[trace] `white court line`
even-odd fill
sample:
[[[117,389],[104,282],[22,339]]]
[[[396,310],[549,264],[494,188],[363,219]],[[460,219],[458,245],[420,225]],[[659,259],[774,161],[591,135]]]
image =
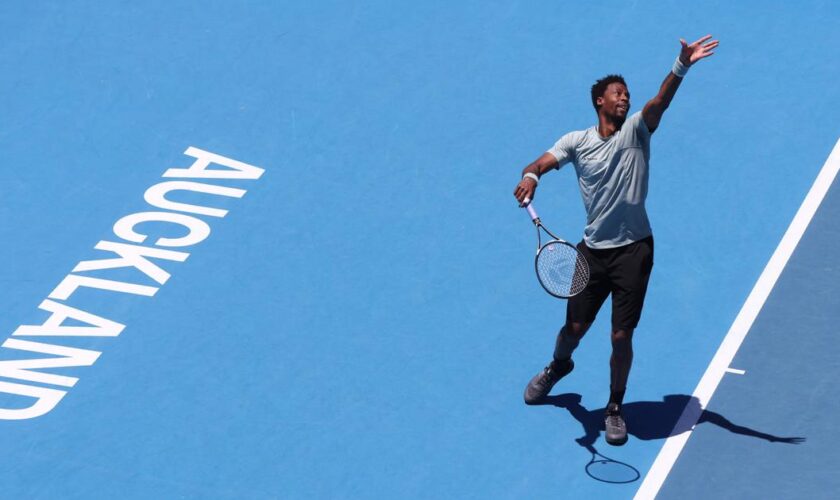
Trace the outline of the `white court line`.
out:
[[[724,370],[728,373],[730,373],[739,375],[743,375],[747,372],[744,370],[732,368],[731,367]]]
[[[718,350],[692,395],[699,400],[700,405],[688,405],[683,412],[675,428],[692,430],[667,438],[663,446],[633,499],[644,500],[655,498],[687,441],[703,410],[707,405],[748,332],[805,231],[833,182],[840,168],[840,140],[838,140],[790,225],[733,323]]]

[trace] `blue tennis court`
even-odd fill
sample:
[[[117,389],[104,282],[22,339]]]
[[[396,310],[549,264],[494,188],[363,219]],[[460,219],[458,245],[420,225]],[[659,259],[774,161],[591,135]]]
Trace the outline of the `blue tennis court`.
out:
[[[657,2],[457,2],[212,2],[24,2],[0,6],[0,110],[0,146],[5,160],[0,248],[4,335],[0,352],[0,425],[5,445],[0,475],[8,498],[753,498],[831,498],[838,488],[830,421],[836,411],[833,331],[837,316],[838,185],[828,173],[838,165],[837,70],[829,50],[839,45],[840,6],[830,2]],[[588,88],[606,73],[621,73],[629,83],[634,113],[656,92],[679,51],[679,38],[694,40],[709,32],[722,42],[715,55],[692,68],[653,137],[648,209],[656,241],[656,262],[634,345],[635,359],[624,407],[631,439],[621,448],[604,443],[602,414],[609,395],[609,309],[607,305],[575,354],[576,368],[541,406],[524,406],[521,395],[528,380],[549,361],[566,303],[545,294],[533,274],[534,227],[511,195],[523,168],[567,132],[595,124]],[[535,200],[545,223],[558,235],[579,240],[586,219],[573,171],[566,167],[543,178]],[[802,238],[786,239],[794,220]]]

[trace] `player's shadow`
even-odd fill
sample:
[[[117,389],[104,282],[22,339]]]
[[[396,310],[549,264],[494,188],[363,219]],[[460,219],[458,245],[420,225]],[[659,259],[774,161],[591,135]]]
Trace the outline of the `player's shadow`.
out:
[[[627,425],[628,433],[638,439],[645,440],[663,439],[683,433],[690,430],[695,420],[697,425],[710,423],[736,434],[753,437],[776,443],[799,444],[806,440],[802,437],[780,437],[734,423],[718,413],[702,409],[698,399],[692,396],[679,394],[665,396],[661,402],[647,401],[625,403],[622,407],[622,412]],[[583,426],[585,435],[575,441],[589,450],[598,439],[604,428],[604,416],[605,408],[590,410],[581,405],[582,395],[572,393],[546,397],[542,404],[553,405],[566,410]],[[689,411],[692,418],[680,419],[685,410]]]
[[[627,403],[622,406],[622,413],[627,423],[628,433],[638,439],[645,440],[663,439],[689,431],[693,424],[711,423],[736,434],[753,437],[779,443],[796,444],[804,442],[805,438],[776,436],[733,423],[718,413],[702,410],[698,398],[686,395],[666,395],[661,402],[648,401]],[[540,404],[557,406],[566,410],[582,425],[585,434],[575,441],[592,454],[592,459],[585,468],[587,475],[599,481],[611,483],[625,483],[634,482],[640,478],[639,470],[629,464],[614,460],[601,454],[594,446],[604,428],[604,416],[605,408],[590,410],[581,405],[582,398],[580,394],[569,393],[548,397]],[[686,409],[688,418],[680,419]]]

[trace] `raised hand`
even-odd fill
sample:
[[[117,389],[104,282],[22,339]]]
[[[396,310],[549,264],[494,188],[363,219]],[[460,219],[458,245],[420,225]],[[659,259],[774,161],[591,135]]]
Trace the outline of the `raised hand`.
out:
[[[680,39],[681,47],[680,60],[685,66],[690,66],[701,59],[708,57],[714,54],[714,50],[719,44],[719,40],[711,40],[712,35],[707,35],[688,45],[684,39]]]

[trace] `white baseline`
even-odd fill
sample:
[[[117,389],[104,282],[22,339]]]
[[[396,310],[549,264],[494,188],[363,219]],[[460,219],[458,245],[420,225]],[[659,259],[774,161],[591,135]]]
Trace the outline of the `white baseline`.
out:
[[[765,302],[834,180],[840,168],[840,140],[838,140],[790,225],[748,297],[707,369],[694,391],[693,396],[699,400],[700,405],[690,405],[685,408],[675,428],[688,428],[692,430],[697,423],[702,412],[706,407]],[[633,499],[642,500],[655,498],[692,432],[687,432],[667,438],[663,446]]]

